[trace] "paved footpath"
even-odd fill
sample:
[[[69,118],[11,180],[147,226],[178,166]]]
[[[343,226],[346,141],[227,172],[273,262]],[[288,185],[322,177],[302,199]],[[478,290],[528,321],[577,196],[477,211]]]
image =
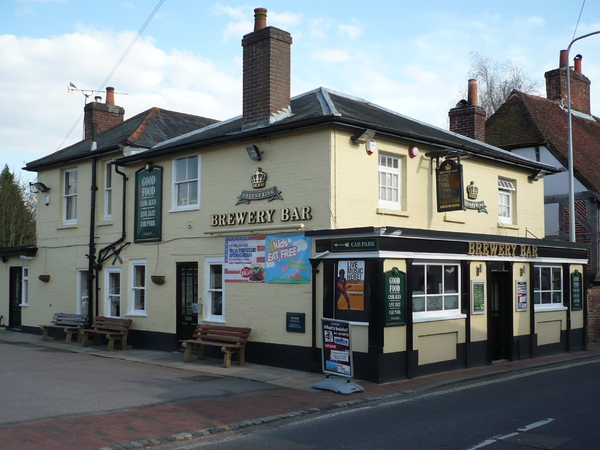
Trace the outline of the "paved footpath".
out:
[[[600,345],[592,343],[586,351],[460,370],[379,385],[357,380],[365,392],[344,395],[313,389],[312,384],[325,378],[322,374],[312,374],[251,364],[224,369],[216,359],[183,364],[182,353],[136,350],[108,352],[104,347],[82,347],[76,344],[67,345],[62,341],[41,341],[41,336],[9,331],[0,330],[0,346],[17,345],[24,349],[37,348],[78,354],[84,365],[90,356],[106,358],[105,366],[124,365],[132,362],[144,364],[143,372],[178,369],[200,380],[220,379],[230,383],[216,394],[192,400],[181,397],[167,400],[162,404],[140,405],[128,400],[117,411],[62,414],[55,418],[34,419],[0,425],[0,450],[32,450],[75,449],[79,450],[145,448],[158,447],[162,444],[301,415],[314,413],[414,391],[434,388],[444,385],[506,372],[525,370],[577,359],[600,358]],[[74,382],[69,376],[55,381],[62,384]],[[11,361],[2,361],[0,367],[10,366]],[[5,386],[5,380],[0,379],[0,386]]]

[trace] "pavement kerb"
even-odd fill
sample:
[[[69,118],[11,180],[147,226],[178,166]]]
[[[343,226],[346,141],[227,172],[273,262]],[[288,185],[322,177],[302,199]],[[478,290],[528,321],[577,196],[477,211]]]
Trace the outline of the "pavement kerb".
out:
[[[135,448],[151,448],[174,442],[209,436],[226,432],[303,416],[325,412],[343,408],[390,400],[401,396],[419,392],[423,392],[472,380],[490,378],[500,375],[529,371],[543,367],[554,366],[576,360],[588,360],[600,358],[600,354],[587,352],[582,354],[566,354],[572,357],[566,357],[559,360],[548,360],[518,367],[451,379],[425,385],[420,387],[408,389],[385,395],[370,397],[339,402],[287,413],[238,422],[214,428],[196,430],[186,433],[181,433],[156,439],[142,440],[114,446],[100,448],[95,450],[123,450]]]

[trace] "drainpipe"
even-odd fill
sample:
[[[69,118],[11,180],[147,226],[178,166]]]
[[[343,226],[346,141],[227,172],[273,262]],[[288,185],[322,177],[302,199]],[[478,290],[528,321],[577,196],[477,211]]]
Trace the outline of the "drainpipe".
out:
[[[92,157],[91,182],[90,217],[88,260],[88,278],[87,282],[88,294],[88,320],[90,324],[93,322],[94,312],[94,301],[96,306],[95,311],[97,316],[98,311],[97,296],[93,296],[94,290],[95,245],[95,220],[96,198],[97,185],[96,184],[96,158]],[[92,140],[90,152],[97,149],[96,134],[97,123],[92,123]]]
[[[121,237],[116,241],[103,248],[99,252],[100,260],[100,264],[102,264],[104,258],[103,253],[118,244],[124,241],[126,237],[126,233],[125,229],[126,223],[126,183],[128,179],[125,173],[121,172],[118,168],[117,163],[111,163],[114,167],[116,173],[122,176],[123,180],[122,197],[122,222]]]

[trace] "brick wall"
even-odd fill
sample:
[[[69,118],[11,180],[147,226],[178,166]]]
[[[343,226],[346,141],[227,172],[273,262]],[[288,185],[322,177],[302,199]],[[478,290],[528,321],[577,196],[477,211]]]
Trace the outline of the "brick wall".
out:
[[[485,126],[486,110],[480,106],[476,105],[463,104],[451,109],[449,112],[449,127],[450,131],[454,132],[473,139],[485,142]]]
[[[590,80],[582,74],[578,73],[571,69],[570,73],[571,93],[571,108],[587,114],[591,114],[590,99]],[[560,101],[566,106],[567,102],[566,68],[552,70],[545,73],[546,83],[547,98],[551,100]]]
[[[588,314],[588,337],[590,342],[593,341],[600,340],[600,286],[593,286],[587,290]]]

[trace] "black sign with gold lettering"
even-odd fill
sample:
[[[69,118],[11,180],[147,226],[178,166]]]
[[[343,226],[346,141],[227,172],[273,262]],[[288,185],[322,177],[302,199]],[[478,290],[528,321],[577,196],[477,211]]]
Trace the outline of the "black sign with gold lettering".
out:
[[[453,160],[445,159],[436,170],[437,190],[437,211],[441,212],[459,210],[464,210],[463,182],[462,165]]]

